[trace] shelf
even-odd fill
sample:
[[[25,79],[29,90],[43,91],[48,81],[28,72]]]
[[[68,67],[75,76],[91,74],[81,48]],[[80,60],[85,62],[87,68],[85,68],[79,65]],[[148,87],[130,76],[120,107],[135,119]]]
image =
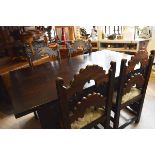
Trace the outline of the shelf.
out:
[[[96,40],[97,41],[94,40],[92,41],[91,42],[92,46],[92,50],[95,51],[97,51],[99,49],[98,45],[98,41]]]
[[[123,52],[137,52],[137,50],[131,49],[117,48],[100,48],[100,50],[109,50]]]
[[[101,43],[138,43],[144,41],[148,41],[152,38],[146,39],[138,38],[140,39],[130,40],[122,40],[124,39],[117,40],[119,39],[115,40],[109,40],[107,39],[98,41]]]
[[[147,39],[143,39],[139,38],[140,39],[132,40],[122,40],[124,39],[120,40],[100,40],[99,45],[99,50],[109,50],[121,52],[136,53],[139,49],[143,48],[147,48],[148,43],[151,38]]]

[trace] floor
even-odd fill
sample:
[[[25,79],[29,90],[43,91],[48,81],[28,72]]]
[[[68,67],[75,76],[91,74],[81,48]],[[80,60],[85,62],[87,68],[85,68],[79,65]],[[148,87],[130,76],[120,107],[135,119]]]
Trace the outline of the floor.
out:
[[[147,89],[147,90],[144,103],[141,119],[139,124],[135,125],[130,125],[128,128],[146,129],[155,129],[155,71],[152,71],[152,72],[149,82]]]
[[[5,129],[36,129],[41,128],[40,125],[39,120],[35,118],[33,113],[17,119],[14,117],[11,105],[7,105],[7,106],[2,103],[0,106],[0,128]],[[138,125],[132,124],[125,128],[128,129],[155,129],[155,90],[155,71],[152,71],[148,86],[143,109],[142,113],[141,120]],[[122,113],[122,118],[126,117],[125,113]]]

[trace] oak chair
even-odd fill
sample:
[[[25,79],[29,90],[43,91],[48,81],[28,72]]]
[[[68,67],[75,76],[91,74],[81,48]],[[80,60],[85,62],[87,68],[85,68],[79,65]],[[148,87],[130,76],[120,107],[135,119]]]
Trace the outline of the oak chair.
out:
[[[154,56],[154,51],[152,51],[148,59],[148,54],[146,50],[142,49],[136,53],[126,65],[127,60],[123,59],[121,63],[121,67],[120,71],[119,80],[116,91],[114,92],[112,108],[114,114],[113,118],[111,115],[111,119],[113,123],[113,128],[124,128],[130,124],[134,122],[137,123],[140,121],[141,114],[144,100],[149,79],[153,63]],[[132,118],[127,120],[124,124],[120,126],[119,120],[120,118],[120,113],[122,109],[125,109],[133,114]],[[136,70],[136,65],[140,66]]]
[[[73,80],[70,85],[66,87],[64,86],[64,82],[62,78],[58,77],[56,81],[57,91],[59,102],[60,111],[61,117],[60,123],[61,128],[69,129],[70,128],[74,129],[85,128],[98,128],[97,124],[101,123],[102,124],[104,128],[109,128],[110,118],[110,112],[112,100],[113,86],[114,77],[115,73],[115,66],[116,66],[115,62],[111,62],[111,68],[110,68],[108,73],[106,74],[102,67],[101,67],[97,65],[92,65],[88,66],[84,69],[81,69],[79,73],[75,75]],[[84,89],[86,83],[91,80],[95,80],[95,85]],[[105,85],[106,83],[107,91],[104,95],[101,95],[100,90],[103,90],[103,85]]]

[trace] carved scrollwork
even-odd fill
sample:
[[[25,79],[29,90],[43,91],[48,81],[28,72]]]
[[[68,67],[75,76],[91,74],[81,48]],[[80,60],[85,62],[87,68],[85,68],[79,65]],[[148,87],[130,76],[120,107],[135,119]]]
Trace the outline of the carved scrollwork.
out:
[[[138,87],[142,87],[143,86],[145,81],[144,77],[140,74],[136,74],[129,79],[128,80],[125,84],[124,91],[123,89],[123,94],[129,93],[132,87],[135,85]]]
[[[71,54],[77,51],[78,48],[82,48],[84,51],[84,53],[89,51],[90,52],[92,47],[91,43],[89,41],[77,40],[71,45],[68,43],[67,42],[66,46],[68,50],[69,54]]]
[[[103,108],[106,98],[102,95],[100,93],[96,93],[94,92],[93,94],[89,94],[85,97],[83,97],[81,101],[77,103],[72,112],[72,115],[70,115],[70,120],[71,122],[75,121],[76,118],[82,118],[84,115],[87,109],[92,107],[94,109]]]
[[[143,67],[147,65],[148,63],[148,51],[147,53],[146,49],[142,49],[138,51],[135,55],[131,57],[131,59],[128,63],[128,65],[126,73],[128,73],[134,71],[135,66],[140,63],[141,65],[141,67]]]
[[[87,82],[91,80],[94,80],[96,85],[100,85],[104,83],[108,82],[109,78],[108,80],[108,73],[107,75],[104,69],[103,71],[103,68],[97,65],[89,65],[84,69],[80,69],[79,73],[78,73],[74,75],[74,79],[71,82],[69,88],[68,86],[68,90],[69,96],[72,96],[74,92],[80,92],[82,91],[84,86],[86,83]]]

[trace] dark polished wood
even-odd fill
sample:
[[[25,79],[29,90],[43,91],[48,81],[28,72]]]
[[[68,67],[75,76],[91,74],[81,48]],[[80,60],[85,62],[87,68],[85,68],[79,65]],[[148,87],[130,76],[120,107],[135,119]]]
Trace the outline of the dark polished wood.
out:
[[[120,74],[118,83],[119,87],[118,86],[116,90],[117,92],[116,102],[113,106],[114,118],[112,118],[113,123],[114,121],[113,128],[124,128],[128,125],[134,122],[138,123],[140,119],[143,105],[144,100],[147,87],[151,71],[153,63],[154,57],[154,51],[151,51],[151,53],[149,57],[148,58],[148,53],[146,50],[142,49],[143,50],[138,51],[135,55],[130,58],[132,59],[128,61],[127,66],[126,64],[127,60],[123,59],[122,58]],[[127,122],[120,126],[119,124],[120,112],[123,109],[127,109],[134,114],[133,118],[129,120],[127,120]],[[131,88],[136,88],[141,92],[138,95],[123,103],[122,102],[123,95],[125,95],[131,91]],[[140,64],[140,69],[137,69],[135,68],[136,64]]]
[[[4,102],[4,103],[9,104],[10,104],[10,100],[7,89],[2,78],[2,76],[0,76],[0,104]]]
[[[51,107],[51,102],[56,102],[57,100],[56,88],[55,81],[57,77],[62,77],[65,81],[64,85],[68,85],[69,83],[72,79],[74,75],[75,74],[81,69],[79,68],[84,68],[88,65],[90,65],[95,64],[100,66],[103,67],[106,72],[109,70],[111,61],[115,61],[116,63],[116,72],[115,76],[117,77],[119,76],[121,60],[122,58],[129,60],[131,59],[131,56],[126,54],[109,51],[100,51],[96,52],[90,54],[92,55],[87,54],[74,57],[71,59],[64,59],[59,62],[58,61],[47,63],[40,65],[34,67],[33,70],[30,68],[25,68],[11,72],[10,75],[10,81],[11,87],[9,91],[10,96],[14,109],[14,113],[16,118],[23,116],[32,112],[39,111],[38,115],[42,113],[43,107],[50,105]]]
[[[130,58],[132,59],[128,61],[128,66],[126,71],[126,75],[127,74],[130,72],[134,71],[136,64],[140,63],[142,67],[146,66],[147,65],[149,60],[148,59],[148,53],[146,49],[145,48],[140,50],[139,50],[135,55]]]
[[[100,123],[104,124],[104,128],[109,128],[110,120],[110,115],[112,100],[113,88],[113,84],[115,73],[115,68],[116,64],[115,62],[111,62],[111,66],[107,74],[105,72],[102,67],[101,67],[97,65],[89,65],[84,68],[80,69],[79,73],[75,75],[73,80],[70,85],[69,84],[66,88],[63,84],[64,84],[64,80],[60,77],[58,77],[56,81],[57,91],[59,101],[58,101],[62,118],[60,122],[62,121],[62,128],[72,128],[71,124],[78,120],[78,118],[83,118],[85,114],[87,109],[94,107],[94,112],[99,108],[104,109],[104,111],[100,117],[95,120],[94,120],[82,127],[83,128],[91,128]],[[84,87],[86,83],[91,80],[95,80],[95,84],[93,88],[92,86],[91,92],[86,92],[85,88]],[[101,95],[99,90],[96,88],[101,87],[106,84],[107,86],[108,84],[108,93]],[[72,115],[69,114],[72,113]]]

